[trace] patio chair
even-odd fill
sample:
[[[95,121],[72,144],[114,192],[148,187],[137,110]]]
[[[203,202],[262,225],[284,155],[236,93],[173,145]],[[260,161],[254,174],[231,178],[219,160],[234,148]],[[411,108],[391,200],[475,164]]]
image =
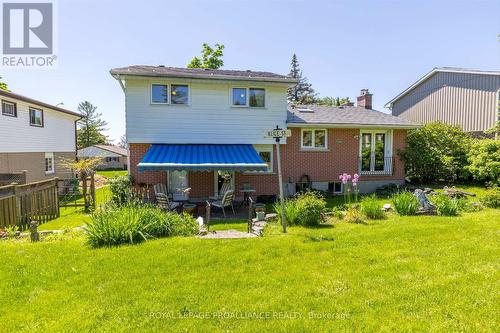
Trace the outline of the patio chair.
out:
[[[222,200],[222,199],[227,191],[231,190],[231,183],[229,182],[224,182],[222,185],[220,190],[218,196],[209,196],[209,199],[215,201]]]
[[[231,207],[234,216],[235,214],[233,203],[234,195],[234,191],[230,190],[226,191],[226,192],[221,200],[212,201],[211,206],[216,207],[222,209],[224,218],[226,217],[225,211],[225,207]]]
[[[156,203],[159,208],[169,211],[174,210],[180,206],[180,203],[176,202],[170,202],[167,195],[164,193],[157,193],[156,196]]]
[[[162,194],[168,195],[168,190],[166,184],[160,183],[156,184],[155,184],[153,188],[154,188],[155,197],[158,193],[164,193]]]

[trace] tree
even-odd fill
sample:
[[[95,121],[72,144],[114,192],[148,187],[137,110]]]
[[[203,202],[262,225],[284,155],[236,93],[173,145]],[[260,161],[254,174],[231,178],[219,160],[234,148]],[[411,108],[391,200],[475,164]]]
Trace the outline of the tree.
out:
[[[107,122],[101,119],[102,115],[96,111],[97,107],[92,105],[89,101],[83,101],[78,106],[78,110],[83,117],[78,121],[77,140],[77,145],[78,149],[86,147],[97,144],[106,144],[108,140],[106,135],[101,133],[106,130]]]
[[[319,99],[318,98],[317,104],[322,105],[332,106],[336,106],[337,107],[342,105],[345,103],[350,102],[349,97],[344,98],[336,97],[337,98],[327,96]]]
[[[126,135],[124,134],[120,137],[120,141],[118,142],[118,146],[123,148],[127,148],[127,146]]]
[[[222,61],[224,45],[222,44],[215,44],[215,49],[210,46],[206,43],[203,43],[203,49],[201,52],[201,59],[195,56],[187,66],[189,68],[198,68],[217,69],[221,68],[224,64],[223,59]]]
[[[408,132],[406,149],[399,152],[405,163],[407,171],[407,176],[414,181],[425,183],[432,183],[438,181],[448,181],[465,180],[471,175],[467,169],[468,161],[468,155],[471,140],[468,134],[463,131],[459,126],[452,126],[438,122],[434,122]]]
[[[9,91],[8,87],[7,83],[6,83],[2,81],[1,82],[2,77],[0,75],[0,90],[2,90],[10,92],[10,89]]]
[[[293,103],[304,104],[312,104],[317,101],[315,92],[307,78],[303,76],[296,54],[293,54],[291,64],[291,68],[289,76],[293,78],[298,79],[297,85],[288,89],[288,101]]]

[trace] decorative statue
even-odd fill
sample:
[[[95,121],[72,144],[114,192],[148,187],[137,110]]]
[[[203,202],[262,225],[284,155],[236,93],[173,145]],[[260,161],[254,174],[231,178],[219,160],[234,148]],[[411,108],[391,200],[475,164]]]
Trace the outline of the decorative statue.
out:
[[[431,211],[435,210],[435,206],[430,202],[426,195],[424,191],[420,189],[416,189],[414,193],[414,194],[419,202],[423,211]]]

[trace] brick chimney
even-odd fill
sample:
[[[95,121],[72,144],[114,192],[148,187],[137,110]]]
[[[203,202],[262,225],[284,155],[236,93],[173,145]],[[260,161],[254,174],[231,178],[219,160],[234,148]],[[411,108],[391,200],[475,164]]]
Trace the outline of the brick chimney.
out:
[[[363,107],[367,109],[372,109],[372,94],[370,94],[368,89],[362,89],[360,93],[360,96],[357,97],[357,106],[359,107]]]

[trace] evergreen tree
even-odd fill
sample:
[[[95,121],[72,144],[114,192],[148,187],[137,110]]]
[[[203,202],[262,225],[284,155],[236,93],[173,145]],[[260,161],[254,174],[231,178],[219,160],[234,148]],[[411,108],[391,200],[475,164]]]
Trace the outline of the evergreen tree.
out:
[[[215,49],[210,46],[206,43],[204,43],[202,52],[201,59],[198,57],[194,57],[191,61],[187,66],[187,68],[201,68],[214,69],[218,69],[222,67],[224,63],[222,59],[224,46],[223,44],[215,44]]]
[[[339,106],[347,102],[350,102],[349,97],[344,98],[336,97],[337,98],[327,96],[317,100],[317,104],[321,105],[334,106]]]
[[[1,82],[2,77],[0,75],[0,90],[2,90],[10,92],[10,89],[9,91],[8,87],[7,83],[6,83],[2,81]]]
[[[293,103],[304,104],[312,104],[317,102],[316,95],[314,90],[306,77],[304,77],[299,64],[296,54],[293,54],[291,64],[291,68],[289,76],[293,78],[298,79],[298,84],[293,87],[288,89],[288,101]]]
[[[92,105],[89,101],[83,101],[78,106],[78,110],[83,117],[78,121],[77,138],[77,148],[79,149],[93,145],[98,144],[107,144],[108,140],[106,135],[101,133],[106,130],[107,122],[101,119],[102,115],[96,111],[97,107]]]

